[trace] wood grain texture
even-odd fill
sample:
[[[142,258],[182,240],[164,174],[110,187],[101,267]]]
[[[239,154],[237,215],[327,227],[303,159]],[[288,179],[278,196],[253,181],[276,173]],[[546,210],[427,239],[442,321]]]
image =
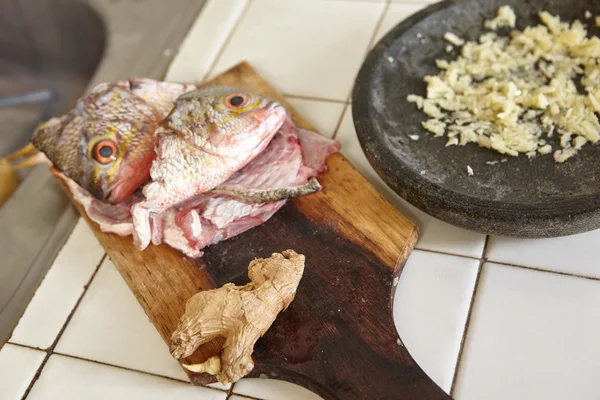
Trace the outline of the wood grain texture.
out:
[[[417,239],[417,228],[393,207],[341,154],[335,154],[328,160],[329,172],[318,178],[324,187],[320,193],[290,201],[266,223],[238,236],[209,247],[201,260],[191,260],[165,245],[152,246],[141,252],[134,248],[132,239],[100,232],[97,225],[88,221],[94,232],[149,317],[167,344],[188,299],[198,291],[218,286],[228,282],[247,283],[247,264],[255,257],[263,257],[290,248],[304,254],[307,260],[304,274],[295,299],[287,310],[280,315],[271,328],[255,345],[255,368],[251,376],[263,374],[301,384],[328,399],[448,399],[447,395],[430,380],[397,342],[398,336],[392,319],[391,304],[394,276],[399,274]],[[284,99],[246,63],[242,63],[212,81],[253,89],[280,100],[293,114],[294,121],[303,128],[314,129],[307,121],[294,111]],[[221,340],[203,346],[184,363],[200,362],[217,353]],[[213,378],[203,374],[191,374],[190,378],[195,385],[213,382]]]

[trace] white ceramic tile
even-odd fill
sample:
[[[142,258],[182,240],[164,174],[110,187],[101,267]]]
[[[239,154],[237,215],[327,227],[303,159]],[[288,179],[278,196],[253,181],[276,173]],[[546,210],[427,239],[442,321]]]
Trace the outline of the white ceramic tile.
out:
[[[80,357],[187,381],[187,377],[177,362],[170,354],[167,346],[158,333],[111,261],[107,259],[102,265],[57,345],[54,352]]]
[[[415,250],[410,256],[398,283],[394,301],[394,320],[403,343],[411,355],[423,370],[445,391],[449,393],[459,352],[476,278],[479,260]]]
[[[346,100],[350,92],[353,82],[363,60],[379,19],[384,9],[384,3],[374,2],[322,1],[316,6],[314,1],[296,0],[253,0],[217,63],[213,74],[220,73],[243,60],[247,60],[284,93],[289,94],[329,99]]]
[[[600,278],[600,263],[597,252],[597,245],[600,241],[600,230],[560,238],[527,240],[511,238],[490,237],[486,256],[492,261],[532,267],[592,277]]]
[[[0,350],[0,398],[3,400],[20,400],[29,386],[31,381],[45,357],[47,353],[40,351],[21,347],[9,344],[5,344]]]
[[[378,30],[376,37],[375,44],[389,31],[402,21],[428,5],[424,1],[413,3],[403,1],[396,4],[391,4],[386,13]]]
[[[405,207],[416,214],[416,223],[419,227],[421,233],[417,248],[479,258],[482,254],[485,243],[485,235],[454,226],[437,219],[419,210],[404,201]]]
[[[343,111],[344,104],[332,102],[292,98],[287,98],[293,107],[313,125],[314,125],[317,131],[323,135],[332,138]]]
[[[213,388],[223,390],[228,390],[231,388],[231,384],[222,384],[218,382],[215,383],[206,385],[207,386],[211,388]]]
[[[266,400],[319,400],[321,397],[310,391],[298,385],[279,380],[254,378],[256,379],[243,379],[239,381],[234,385],[233,392],[236,393]]]
[[[72,310],[84,291],[84,287],[89,281],[104,254],[103,250],[84,220],[80,219],[74,229],[66,244],[61,250],[31,301],[14,331],[10,340],[12,342],[45,349],[51,346]]]
[[[166,80],[180,82],[199,82],[203,81],[211,66],[221,50],[236,23],[244,10],[247,0],[210,0],[206,4],[184,40],[166,75]]]
[[[159,400],[167,399],[188,400],[223,400],[227,397],[225,392],[202,387],[195,387],[188,383],[154,376],[58,355],[52,355],[43,370],[28,396],[28,400],[43,400],[50,399],[71,400],[130,399]]]
[[[592,280],[493,264],[485,264],[479,283],[454,395],[457,400],[505,400],[560,400],[565,399],[594,400],[600,398],[600,340],[600,282]]]
[[[341,143],[341,151],[364,176],[368,178],[373,185],[406,216],[414,222],[420,229],[420,237],[417,243],[417,248],[479,258],[482,254],[485,241],[485,235],[480,234],[453,226],[430,216],[414,207],[404,200],[385,184],[370,165],[358,141],[352,120],[350,107],[345,114],[339,131],[336,137]]]

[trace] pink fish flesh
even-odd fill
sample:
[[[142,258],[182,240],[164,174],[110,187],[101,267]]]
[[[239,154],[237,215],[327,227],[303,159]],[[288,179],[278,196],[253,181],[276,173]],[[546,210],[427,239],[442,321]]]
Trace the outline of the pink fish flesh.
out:
[[[154,245],[165,243],[181,251],[189,257],[199,257],[203,254],[202,250],[207,246],[232,237],[248,230],[265,222],[285,204],[287,200],[264,203],[247,203],[212,191],[194,197],[168,209],[164,213],[153,215],[151,219],[151,238]],[[298,186],[306,183],[311,178],[327,171],[326,159],[341,148],[339,143],[312,132],[297,128],[288,117],[264,151],[243,168],[233,174],[225,183],[249,189],[266,189]],[[131,210],[133,205],[144,200],[141,196],[134,194],[123,203],[116,205],[101,203],[70,179],[65,178],[76,200],[84,207],[87,214],[91,219],[99,224],[102,231],[115,233],[124,237],[134,233]]]

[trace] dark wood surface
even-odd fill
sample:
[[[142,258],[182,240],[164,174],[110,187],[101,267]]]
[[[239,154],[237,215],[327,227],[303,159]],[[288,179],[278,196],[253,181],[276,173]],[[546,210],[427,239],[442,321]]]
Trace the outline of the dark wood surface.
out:
[[[561,164],[555,163],[552,154],[537,156],[531,159],[522,154],[517,157],[506,156],[472,143],[462,146],[445,147],[448,138],[436,138],[420,125],[428,117],[405,99],[410,94],[425,95],[427,89],[422,77],[437,74],[435,59],[457,59],[457,50],[449,54],[444,50],[448,43],[441,38],[448,30],[467,40],[476,40],[483,32],[483,21],[494,17],[499,6],[512,6],[517,16],[517,30],[541,24],[538,12],[547,11],[569,22],[578,19],[589,25],[590,34],[599,35],[600,30],[591,19],[584,19],[586,9],[594,15],[600,14],[600,2],[596,0],[447,0],[432,5],[398,24],[377,44],[367,58],[358,76],[353,93],[352,111],[358,137],[370,163],[388,185],[409,202],[432,216],[458,226],[486,234],[530,238],[565,236],[600,228],[600,162],[600,146],[588,144],[574,157]],[[559,147],[557,134],[550,140],[555,150]],[[467,164],[473,168],[475,176],[467,176]],[[410,140],[408,135],[420,135],[419,141]],[[486,165],[487,161],[498,161],[497,165]]]
[[[236,237],[209,247],[203,259],[191,260],[165,245],[152,246],[141,252],[135,249],[131,239],[100,232],[96,224],[88,221],[98,239],[167,344],[188,299],[198,291],[219,286],[227,282],[246,283],[248,263],[255,257],[263,257],[290,248],[306,255],[306,268],[295,299],[254,347],[255,368],[249,376],[256,377],[262,374],[300,384],[327,399],[448,399],[447,395],[430,380],[411,358],[405,348],[399,345],[391,310],[394,277],[399,275],[418,237],[417,228],[401,214],[339,153],[328,159],[329,172],[318,178],[324,187],[320,193],[291,201],[266,223]],[[256,90],[281,100],[292,110],[282,97],[247,64],[243,63],[215,79],[219,83],[232,84]],[[219,351],[221,340],[216,340],[199,348],[194,355],[182,361],[188,363],[202,362]],[[190,378],[195,385],[213,382],[214,378],[204,374],[191,374]],[[294,120],[301,128],[314,129],[304,118],[294,112]]]

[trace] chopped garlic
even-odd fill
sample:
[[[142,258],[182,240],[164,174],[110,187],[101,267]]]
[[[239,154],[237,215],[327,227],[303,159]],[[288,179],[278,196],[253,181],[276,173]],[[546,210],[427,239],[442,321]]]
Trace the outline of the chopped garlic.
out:
[[[445,48],[446,53],[449,53],[453,51],[454,47],[452,45],[448,44]]]
[[[596,26],[600,27],[600,16],[596,16],[595,18],[595,22]]]
[[[547,99],[543,94],[539,94],[536,98],[536,101],[535,106],[540,109],[544,109],[548,107],[549,103]]]
[[[537,149],[539,153],[544,155],[552,152],[552,146],[548,144],[545,145]]]
[[[560,18],[556,17],[545,11],[539,12],[539,16],[542,21],[548,28],[551,32],[553,34],[558,34],[562,31],[562,27],[560,22]]]
[[[588,10],[586,10],[584,14],[585,18],[588,19],[592,18],[593,14]]]
[[[414,141],[418,141],[420,137],[418,136],[420,135],[408,135],[409,138]]]
[[[600,113],[600,101],[599,101],[596,93],[598,93],[599,92],[595,90],[593,91],[588,92],[588,98],[591,105],[596,112]]]
[[[423,109],[424,102],[424,98],[420,96],[412,94],[411,94],[407,96],[407,101],[409,102],[416,103],[419,110]]]
[[[581,136],[577,136],[573,141],[574,148],[577,150],[580,150],[587,141],[588,140]]]
[[[467,172],[468,176],[473,176],[474,174],[474,172],[471,166],[467,165]]]
[[[490,148],[492,147],[491,140],[487,136],[483,136],[481,135],[479,136],[478,136],[476,141],[481,147]]]
[[[445,132],[446,124],[436,119],[430,119],[422,123],[422,126],[429,131],[433,133],[437,136],[443,136]]]
[[[487,165],[491,165],[491,166],[495,165],[499,163],[499,161],[487,161],[486,163]]]
[[[562,163],[571,157],[576,154],[577,150],[573,148],[568,148],[561,150],[557,150],[554,154],[554,158],[557,163]]]
[[[563,162],[588,143],[594,144],[600,142],[600,88],[600,38],[588,35],[586,27],[579,21],[568,23],[544,11],[538,14],[542,24],[527,27],[524,31],[515,30],[507,37],[489,31],[481,35],[478,41],[466,42],[450,31],[445,34],[444,39],[458,46],[463,45],[461,53],[453,60],[435,60],[439,73],[424,77],[427,87],[426,97],[411,95],[406,98],[431,118],[423,123],[423,128],[437,136],[447,136],[446,146],[474,144],[511,156],[517,156],[522,153],[530,157],[554,153],[555,161]],[[510,7],[500,7],[496,19],[485,22],[490,28],[515,25],[516,17]],[[560,146],[549,144],[545,139],[554,137],[560,141]],[[578,79],[586,94],[578,92]]]
[[[437,61],[436,59],[436,66],[440,69],[447,69],[449,65],[447,61],[442,59],[438,59]]]
[[[458,145],[458,138],[456,137],[451,137],[447,142],[445,146],[446,147],[448,147],[454,145]]]
[[[462,46],[465,42],[464,40],[459,37],[455,34],[450,32],[446,32],[444,36],[443,35],[444,39],[451,43],[453,45],[458,46]]]
[[[497,10],[497,15],[494,19],[485,21],[483,26],[487,29],[494,30],[505,27],[509,27],[514,28],[516,23],[516,16],[513,10],[510,6],[502,6]]]
[[[435,103],[430,100],[424,100],[423,111],[424,113],[433,118],[440,119],[444,118],[445,114],[441,112],[439,108],[435,105]]]

